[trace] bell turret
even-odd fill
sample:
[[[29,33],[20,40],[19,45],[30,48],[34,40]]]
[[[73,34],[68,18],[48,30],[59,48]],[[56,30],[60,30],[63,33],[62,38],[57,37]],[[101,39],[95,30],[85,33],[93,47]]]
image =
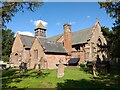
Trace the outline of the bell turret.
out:
[[[46,37],[46,29],[42,23],[40,22],[36,27],[34,31],[35,32],[35,36],[38,36],[44,38]]]

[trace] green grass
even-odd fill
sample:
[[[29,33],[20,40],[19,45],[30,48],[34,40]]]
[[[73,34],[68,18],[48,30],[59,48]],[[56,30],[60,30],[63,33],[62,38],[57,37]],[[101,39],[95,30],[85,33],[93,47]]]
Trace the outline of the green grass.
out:
[[[102,90],[101,87],[104,88],[114,88],[116,87],[116,83],[111,83],[108,81],[105,82],[103,78],[101,81],[101,78],[94,79],[93,75],[86,72],[82,70],[79,69],[81,68],[65,68],[65,73],[64,77],[60,78],[57,78],[57,69],[52,70],[46,69],[48,70],[40,70],[43,72],[39,74],[41,75],[36,74],[40,71],[36,70],[29,70],[29,71],[25,73],[21,73],[17,70],[14,69],[4,70],[2,76],[3,74],[3,88],[56,88],[60,89],[65,88],[86,88],[86,89],[87,90],[87,88],[99,88],[98,87],[100,88],[96,90]]]

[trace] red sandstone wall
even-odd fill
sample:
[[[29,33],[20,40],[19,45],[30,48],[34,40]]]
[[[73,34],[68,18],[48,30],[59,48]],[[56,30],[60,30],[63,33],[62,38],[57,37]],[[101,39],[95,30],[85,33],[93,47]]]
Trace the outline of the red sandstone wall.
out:
[[[21,59],[20,54],[24,49],[23,45],[20,38],[19,34],[17,34],[12,47],[12,52],[10,58],[10,63],[13,63],[13,65],[18,67],[19,65],[19,60]],[[19,55],[14,55],[17,54]]]
[[[50,69],[58,68],[56,66],[56,64],[59,64],[59,60],[62,59],[64,64],[66,64],[67,63],[65,59],[66,56],[64,55],[60,55],[50,54],[46,54],[45,56],[47,60],[49,70]]]
[[[30,67],[32,70],[35,66],[35,64],[37,64],[41,58],[41,56],[42,58],[44,54],[43,49],[39,42],[37,38],[35,38],[34,42],[30,51],[31,53]],[[36,59],[38,60],[34,59],[34,50],[38,50],[38,59]],[[37,68],[37,67],[36,66],[36,68]]]
[[[72,38],[71,25],[65,24],[64,27],[64,46],[68,53],[68,55],[71,55],[72,49]]]
[[[29,69],[30,65],[30,50],[23,50],[22,56],[22,60],[20,61],[27,63],[27,66]]]
[[[21,40],[19,34],[17,34],[14,42],[12,48],[12,52],[16,52],[24,50],[23,49],[23,45]]]

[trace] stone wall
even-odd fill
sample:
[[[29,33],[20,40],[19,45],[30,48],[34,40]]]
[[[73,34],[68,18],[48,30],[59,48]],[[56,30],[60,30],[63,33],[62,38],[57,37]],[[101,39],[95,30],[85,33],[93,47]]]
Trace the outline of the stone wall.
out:
[[[50,54],[46,54],[45,56],[48,64],[48,68],[51,69],[57,68],[57,66],[55,65],[59,64],[59,60],[62,59],[63,60],[63,64],[67,64],[67,62],[65,58],[66,58],[66,55],[62,55]]]
[[[72,49],[72,38],[71,25],[67,24],[64,24],[64,46],[68,53],[68,55],[71,55]]]
[[[21,55],[24,49],[22,42],[20,38],[19,34],[17,34],[14,42],[12,48],[12,53],[11,53],[9,62],[12,63],[13,63],[14,66],[17,67],[19,66],[19,60],[21,59]]]
[[[82,63],[84,63],[85,59],[85,54],[86,54],[84,49],[84,45],[80,44],[78,45],[77,45],[73,47],[74,49],[73,50],[77,47],[76,51],[72,51],[72,56],[70,57],[75,58],[80,58],[79,64]]]
[[[17,34],[14,42],[12,48],[12,52],[19,52],[23,50],[24,48],[21,40],[19,34]]]
[[[30,50],[25,50],[24,48],[22,55],[21,63],[22,62],[27,63],[27,66],[29,69],[30,65],[30,58],[31,60],[30,56],[31,58]]]
[[[98,47],[98,43],[99,44],[103,46],[107,44],[106,39],[105,39],[101,30],[101,28],[98,22],[96,22],[95,26],[93,28],[93,32],[88,43],[89,47],[90,47],[89,50],[90,50],[89,53],[89,60],[95,61],[97,58],[97,54],[101,60],[103,60],[103,56],[104,54],[105,58],[107,58],[107,54],[104,49],[104,52],[103,50],[102,52],[100,47]]]
[[[39,62],[41,58],[41,56],[42,58],[44,54],[43,49],[39,41],[38,42],[38,38],[36,37],[32,46],[31,51],[30,49],[31,54],[30,67],[30,68],[34,69],[32,68],[38,68],[34,65],[37,65]],[[38,50],[38,59],[35,59],[35,50]]]

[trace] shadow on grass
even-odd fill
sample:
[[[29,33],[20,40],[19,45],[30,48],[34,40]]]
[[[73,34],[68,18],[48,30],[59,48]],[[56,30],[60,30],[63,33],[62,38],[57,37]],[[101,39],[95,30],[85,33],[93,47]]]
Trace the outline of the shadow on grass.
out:
[[[103,74],[99,72],[100,73],[97,72],[96,74],[102,78],[104,78],[108,77],[106,78],[113,79],[117,79],[115,78],[119,79],[120,77],[120,67],[119,69],[120,65],[120,61],[119,63],[117,63],[113,61],[112,62],[110,65],[109,69],[108,69],[106,74]],[[83,67],[80,67],[80,71],[82,71],[86,73],[89,73],[93,74],[90,72],[89,71],[88,69],[87,66]],[[105,77],[104,77],[104,76],[105,76]]]
[[[10,76],[16,74],[18,70],[17,69],[13,69],[9,68],[9,69],[2,70],[2,77],[8,77],[8,74]]]
[[[29,75],[26,77],[33,77],[37,78],[42,77],[43,78],[50,74],[50,72],[44,72],[41,70],[30,70],[24,74]],[[29,73],[29,71],[30,71],[30,72]]]
[[[94,90],[113,90],[113,89],[117,90],[120,88],[115,86],[117,85],[113,85],[107,84],[106,83],[94,80],[87,80],[83,79],[81,80],[67,80],[63,83],[57,83],[57,89],[59,90],[66,89],[64,90],[69,89],[74,89],[87,90],[91,89]]]
[[[107,74],[103,75],[102,74],[98,74],[98,76],[96,77],[93,76],[93,78],[90,78],[93,80],[84,80],[84,79],[77,81],[79,80],[68,80],[64,82],[66,83],[58,83],[58,89],[69,88],[67,87],[76,88],[80,88],[86,90],[90,89],[89,88],[93,90],[93,89],[98,90],[120,90],[120,67],[119,69],[120,65],[119,63],[113,63],[112,65],[111,63],[110,70]],[[87,73],[90,73],[86,67],[80,67],[80,70]]]
[[[43,78],[49,74],[50,73],[43,73],[42,71],[34,70],[29,70],[26,72],[20,72],[19,70],[15,69],[6,69],[8,70],[3,70],[2,73],[2,79],[1,77],[2,81],[2,89],[5,90],[11,89],[12,90],[16,89],[19,90],[27,89],[25,88],[20,89],[15,86],[9,86],[10,83],[18,83],[22,81],[23,79],[28,78],[34,78],[32,77],[37,78],[42,77]]]
[[[18,87],[14,86],[8,86],[9,83],[13,82],[13,75],[16,74],[17,70],[15,69],[4,69],[6,70],[2,70],[2,79],[1,77],[2,81],[2,88],[3,90],[7,90],[9,88],[10,89],[14,89]],[[17,82],[21,81],[17,78],[16,82]]]

